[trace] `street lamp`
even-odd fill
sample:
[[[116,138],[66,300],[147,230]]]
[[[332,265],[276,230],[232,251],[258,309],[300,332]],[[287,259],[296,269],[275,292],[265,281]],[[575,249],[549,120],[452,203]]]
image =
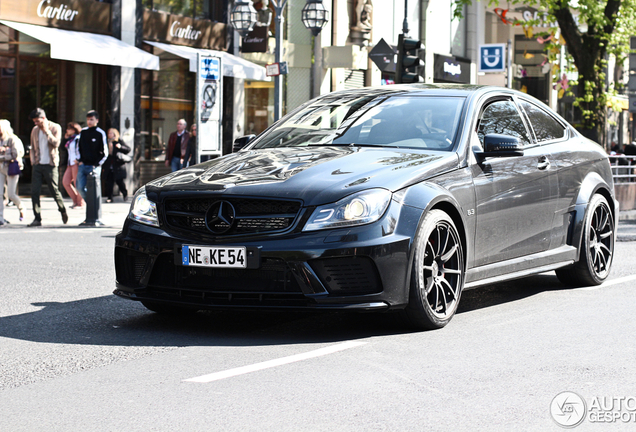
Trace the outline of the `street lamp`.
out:
[[[251,3],[245,0],[237,0],[230,14],[230,20],[232,25],[243,37],[249,34],[257,20],[257,15]],[[329,14],[322,4],[322,0],[308,0],[302,11],[302,20],[305,26],[316,36],[328,22]],[[282,34],[283,10],[288,0],[271,0],[276,14],[275,31],[275,63],[280,65],[281,61],[281,48],[283,43]],[[282,76],[279,74],[274,77],[274,121],[279,120],[282,115]]]
[[[322,3],[322,0],[307,0],[306,4],[303,8],[301,13],[302,21],[305,27],[311,31],[314,36],[316,36],[320,33],[322,29],[327,23],[329,19],[329,11],[327,11]]]
[[[239,34],[243,37],[247,36],[252,31],[257,19],[257,14],[251,2],[246,0],[237,0],[230,14],[230,20],[233,26]]]

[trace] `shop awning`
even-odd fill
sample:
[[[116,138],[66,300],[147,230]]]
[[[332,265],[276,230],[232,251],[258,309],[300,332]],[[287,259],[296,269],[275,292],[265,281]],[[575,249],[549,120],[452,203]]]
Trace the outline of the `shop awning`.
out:
[[[159,61],[158,57],[119,40],[111,36],[80,32],[2,20],[1,23],[16,30],[51,46],[50,57],[56,59],[87,63],[136,68],[159,70]]]
[[[168,44],[151,41],[144,41],[147,43],[175,55],[189,60],[189,68],[190,72],[197,72],[197,53],[213,55],[221,58],[224,76],[254,80],[269,81],[270,79],[266,74],[265,68],[242,58],[225,52],[213,50],[201,49],[185,46]]]

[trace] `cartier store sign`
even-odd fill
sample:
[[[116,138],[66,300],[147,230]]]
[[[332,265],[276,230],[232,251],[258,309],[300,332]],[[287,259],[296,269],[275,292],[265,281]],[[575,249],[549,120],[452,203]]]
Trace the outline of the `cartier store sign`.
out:
[[[6,20],[59,28],[97,33],[110,34],[111,5],[93,0],[1,0],[0,5],[0,17]]]
[[[183,45],[201,48],[220,50],[226,50],[226,45],[225,40],[226,28],[225,24],[206,20],[198,20],[187,17],[160,12],[145,10],[143,27],[145,40],[164,42],[179,45]]]

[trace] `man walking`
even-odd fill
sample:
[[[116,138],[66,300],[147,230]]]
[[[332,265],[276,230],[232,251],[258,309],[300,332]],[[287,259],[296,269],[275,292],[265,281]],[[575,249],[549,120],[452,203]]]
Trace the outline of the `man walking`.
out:
[[[93,172],[96,178],[100,178],[102,165],[108,157],[108,149],[106,133],[102,129],[97,126],[99,122],[99,115],[97,111],[92,110],[86,113],[86,120],[87,126],[82,129],[78,141],[79,163],[77,179],[78,187],[80,195],[86,200],[87,189],[86,188],[88,176]]]
[[[165,163],[166,167],[171,167],[173,172],[181,169],[184,165],[184,161],[190,135],[186,130],[187,123],[183,118],[177,121],[177,131],[172,133],[169,137]]]
[[[34,221],[27,226],[32,227],[41,226],[41,214],[40,197],[42,182],[46,182],[48,186],[50,194],[54,199],[61,214],[62,220],[65,225],[68,221],[68,216],[58,186],[58,181],[59,147],[61,139],[61,126],[47,119],[45,111],[41,108],[37,108],[31,112],[29,117],[33,120],[35,126],[32,130],[30,137],[30,159],[32,167],[32,200],[33,210],[35,217]]]

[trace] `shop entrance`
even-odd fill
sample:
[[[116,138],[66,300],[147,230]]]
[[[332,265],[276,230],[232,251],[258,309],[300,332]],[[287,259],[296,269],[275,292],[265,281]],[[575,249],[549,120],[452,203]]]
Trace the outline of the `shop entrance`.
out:
[[[29,120],[29,115],[32,110],[39,107],[45,110],[48,118],[55,122],[59,122],[58,102],[59,92],[59,61],[48,61],[40,59],[32,60],[20,59],[19,64],[19,105],[18,134],[27,146],[30,134],[34,124]]]

